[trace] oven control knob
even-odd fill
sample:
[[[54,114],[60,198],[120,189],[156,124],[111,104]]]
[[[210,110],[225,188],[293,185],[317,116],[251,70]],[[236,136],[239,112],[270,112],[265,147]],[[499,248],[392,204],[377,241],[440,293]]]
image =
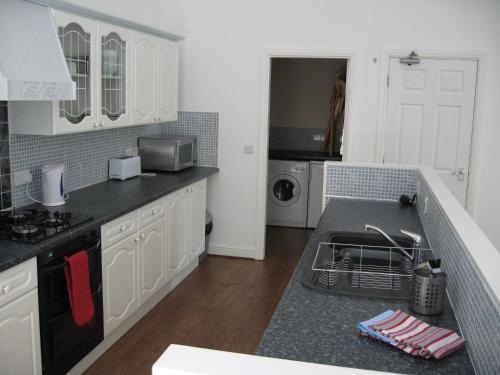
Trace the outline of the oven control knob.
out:
[[[1,290],[1,294],[5,294],[9,293],[10,289],[10,286],[9,285],[6,285],[2,286],[0,290]]]
[[[157,214],[158,210],[157,209],[153,209],[152,213],[155,214]]]
[[[125,231],[126,228],[124,224],[123,226],[121,226],[120,230],[121,232]]]
[[[140,236],[141,239],[144,239],[145,238],[145,234],[143,232]]]
[[[138,236],[136,239],[135,237],[135,242],[139,242],[140,238]]]

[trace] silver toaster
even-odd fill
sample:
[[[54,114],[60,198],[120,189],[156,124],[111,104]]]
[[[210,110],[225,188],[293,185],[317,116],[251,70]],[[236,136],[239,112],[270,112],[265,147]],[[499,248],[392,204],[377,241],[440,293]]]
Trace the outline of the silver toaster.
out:
[[[138,141],[139,154],[141,158],[142,168],[146,170],[173,171],[178,171],[194,165],[195,160],[196,136],[152,136],[150,137],[140,137]]]

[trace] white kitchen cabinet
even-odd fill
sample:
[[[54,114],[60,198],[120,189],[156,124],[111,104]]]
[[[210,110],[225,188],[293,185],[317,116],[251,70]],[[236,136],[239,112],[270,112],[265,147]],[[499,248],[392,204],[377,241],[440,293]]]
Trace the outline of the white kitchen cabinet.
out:
[[[157,118],[155,99],[156,99],[157,76],[156,72],[157,66],[156,56],[157,50],[157,40],[154,36],[137,32],[133,32],[133,39],[132,55],[133,61],[132,84],[133,91],[132,108],[132,121],[135,123],[148,123],[155,122]]]
[[[139,239],[135,234],[126,239],[103,250],[102,255],[103,298],[104,330],[105,336],[129,317],[139,307],[138,286],[138,253]]]
[[[177,116],[178,82],[178,58],[177,43],[168,40],[157,38],[157,70],[156,109],[158,121],[177,121]]]
[[[188,262],[190,262],[204,251],[205,244],[205,223],[206,201],[206,180],[202,180],[188,187]]]
[[[54,135],[177,120],[178,72],[178,52],[176,43],[162,38],[60,11],[54,10],[54,15],[64,55],[72,78],[76,83],[76,100],[67,101],[9,102],[9,114],[12,134],[45,135]]]
[[[100,118],[99,127],[113,127],[126,126],[131,124],[131,79],[130,75],[131,71],[132,53],[131,55],[132,32],[127,29],[104,23],[98,23],[98,49],[99,53],[98,57],[99,75],[99,116]]]
[[[4,306],[0,308],[0,366],[2,374],[24,374],[28,375],[32,374],[41,375],[42,371],[40,342],[39,325],[38,300],[37,289],[34,289]]]
[[[183,188],[167,196],[167,242],[168,252],[166,262],[166,273],[167,281],[179,274],[187,263],[188,225],[188,204],[187,189]]]
[[[177,47],[176,43],[143,33],[133,32],[133,80],[132,121],[137,124],[152,122],[176,121],[177,117],[178,77]]]
[[[139,302],[141,305],[149,298],[157,292],[165,283],[165,238],[166,228],[165,224],[166,220],[163,218],[148,226],[141,230],[139,234],[139,281]]]

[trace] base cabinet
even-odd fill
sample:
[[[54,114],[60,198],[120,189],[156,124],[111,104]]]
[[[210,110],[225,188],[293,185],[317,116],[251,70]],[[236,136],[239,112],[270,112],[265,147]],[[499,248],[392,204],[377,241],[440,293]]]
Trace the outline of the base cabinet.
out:
[[[139,240],[136,236],[132,236],[108,248],[103,250],[102,257],[103,279],[103,306],[104,336],[108,335],[115,328],[128,318],[139,306],[138,289],[138,244]]]
[[[42,373],[39,326],[38,301],[37,288],[18,298],[6,305],[0,308],[0,372],[3,374],[24,374],[29,375],[34,374],[41,375]]]
[[[101,229],[103,247],[102,258],[104,332],[106,336],[122,323],[168,282],[183,272],[188,265],[203,251],[205,240],[206,178],[172,193],[167,196],[104,225]]]
[[[140,240],[139,245],[139,280],[140,278],[139,302],[141,305],[158,291],[165,284],[165,269],[164,265],[166,256],[165,251],[165,246],[166,220],[163,218],[144,228],[139,235]]]

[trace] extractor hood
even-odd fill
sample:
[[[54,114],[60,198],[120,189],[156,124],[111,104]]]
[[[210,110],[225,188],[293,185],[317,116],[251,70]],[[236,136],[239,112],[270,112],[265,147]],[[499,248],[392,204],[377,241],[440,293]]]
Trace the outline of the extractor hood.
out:
[[[0,100],[76,100],[76,85],[71,79],[58,37],[52,13],[49,8],[30,3],[23,0],[0,0]]]

